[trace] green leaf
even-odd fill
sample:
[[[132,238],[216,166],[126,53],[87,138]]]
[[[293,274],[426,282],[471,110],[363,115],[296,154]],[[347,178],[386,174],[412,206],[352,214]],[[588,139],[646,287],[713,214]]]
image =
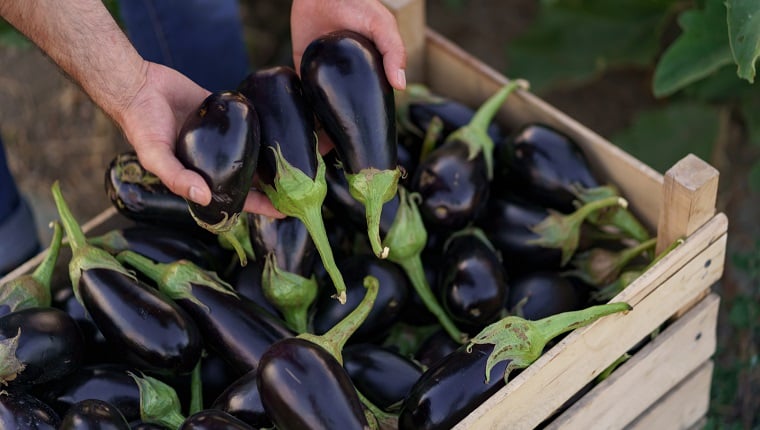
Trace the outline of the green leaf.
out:
[[[650,66],[658,52],[661,35],[673,0],[557,0],[543,3],[536,20],[528,31],[510,43],[507,53],[510,66],[507,75],[529,78],[533,92],[540,92],[564,82],[578,83],[591,78],[610,67],[627,65]]]
[[[732,103],[736,101],[754,97],[753,93],[760,94],[760,92],[753,89],[752,85],[745,81],[737,78],[735,65],[732,63],[723,66],[705,78],[687,86],[683,90],[683,94],[688,97],[693,99],[710,102],[727,103]]]
[[[760,54],[760,3],[756,0],[726,0],[727,16],[727,21],[730,45],[733,58],[737,65],[737,76],[753,84],[756,71],[755,63]]]
[[[708,76],[723,66],[732,62],[732,58],[728,40],[728,32],[726,20],[726,10],[719,0],[707,0],[704,9],[691,9],[684,12],[679,16],[679,24],[683,31],[676,40],[668,47],[657,64],[654,75],[653,90],[655,96],[662,97],[672,94],[690,84]]]
[[[664,172],[687,154],[692,153],[704,159],[709,159],[718,133],[719,121],[717,109],[705,104],[680,102],[669,104],[663,107],[645,111],[636,116],[631,126],[611,138],[614,143],[656,170]]]

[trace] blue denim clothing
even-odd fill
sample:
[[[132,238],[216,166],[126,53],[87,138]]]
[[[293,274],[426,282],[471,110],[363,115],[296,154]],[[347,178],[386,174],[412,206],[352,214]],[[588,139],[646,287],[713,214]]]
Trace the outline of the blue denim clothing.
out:
[[[119,11],[128,36],[143,58],[171,67],[181,72],[203,87],[211,91],[235,89],[250,70],[243,34],[238,0],[130,0],[119,2]]]
[[[14,180],[8,167],[5,152],[1,137],[0,140],[0,224],[2,224],[2,220],[6,219],[19,204],[19,194]]]

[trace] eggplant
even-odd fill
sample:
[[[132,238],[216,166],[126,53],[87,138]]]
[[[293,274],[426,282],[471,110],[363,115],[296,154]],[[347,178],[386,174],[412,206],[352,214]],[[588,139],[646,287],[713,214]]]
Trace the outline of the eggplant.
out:
[[[396,122],[394,92],[385,75],[381,54],[369,38],[349,30],[339,30],[313,40],[306,48],[302,58],[300,73],[306,97],[313,109],[316,116],[333,143],[346,174],[351,195],[365,206],[367,233],[373,252],[381,258],[386,258],[388,250],[382,246],[379,225],[383,204],[395,195],[401,172],[398,166]]]
[[[454,341],[445,331],[438,329],[422,341],[414,355],[414,359],[426,369],[432,366],[438,361],[456,350],[461,345]]]
[[[0,383],[5,386],[23,389],[60,378],[75,371],[83,362],[84,344],[75,321],[66,313],[55,307],[25,309],[8,314],[0,318]]]
[[[145,422],[141,420],[138,420],[130,422],[130,430],[166,430],[167,427],[157,424],[153,423]]]
[[[503,264],[509,276],[517,276],[527,273],[542,270],[559,270],[561,266],[561,260],[562,254],[559,248],[544,247],[533,242],[540,236],[531,229],[549,216],[548,210],[541,206],[513,196],[492,196],[489,200],[487,207],[481,217],[476,221],[476,225],[481,228],[494,246],[501,254]]]
[[[30,394],[23,392],[2,390],[0,393],[0,428],[4,429],[23,430],[57,430],[60,423],[60,417],[55,411],[42,401]]]
[[[478,216],[488,201],[493,173],[493,142],[486,132],[488,125],[508,96],[515,90],[525,86],[525,81],[515,80],[504,86],[481,105],[467,125],[448,135],[444,143],[430,152],[426,158],[421,161],[411,181],[410,190],[421,194],[420,212],[427,225],[434,229],[453,231],[463,228]]]
[[[61,421],[59,430],[130,430],[130,425],[118,409],[109,403],[98,399],[87,399],[74,404]]]
[[[551,271],[539,271],[529,273],[513,279],[511,286],[507,307],[512,313],[530,320],[536,320],[563,312],[577,310],[583,306],[584,301],[578,287],[566,277],[557,272]]]
[[[367,275],[365,284],[368,289],[362,302],[354,311],[323,335],[301,334],[297,337],[284,339],[273,344],[262,356],[257,372],[257,385],[264,408],[276,427],[280,429],[365,429],[370,426],[359,396],[342,364],[342,349],[348,339],[367,316],[377,295],[379,283],[376,278]]]
[[[287,215],[295,217],[302,221],[320,255],[325,268],[333,280],[336,290],[336,297],[341,303],[345,302],[345,285],[336,265],[322,217],[321,208],[327,192],[325,180],[325,165],[317,149],[314,115],[306,100],[301,82],[295,71],[289,67],[281,66],[263,70],[250,74],[239,87],[239,91],[247,97],[258,107],[257,111],[260,123],[262,155],[257,171],[264,190],[276,209]]]
[[[188,417],[177,430],[254,430],[254,428],[231,415],[223,411],[219,410],[210,409],[201,411]]]
[[[116,155],[109,164],[105,174],[105,185],[106,193],[111,203],[119,213],[129,219],[139,223],[183,228],[192,231],[200,230],[190,212],[186,201],[180,196],[175,194],[164,185],[157,176],[145,170],[134,151],[127,151]]]
[[[463,327],[468,327],[472,332],[476,332],[501,317],[509,294],[509,286],[506,272],[503,267],[499,255],[482,230],[475,228],[468,228],[452,234],[446,242],[442,259],[442,272],[439,278],[440,284],[438,288],[443,307],[452,318]]]
[[[230,282],[234,290],[238,295],[251,301],[273,318],[281,318],[279,311],[266,297],[263,291],[262,283],[263,265],[258,260],[239,269],[232,275]]]
[[[567,135],[545,124],[531,123],[523,126],[510,138],[496,157],[499,168],[496,183],[502,184],[497,188],[504,191],[508,190],[542,206],[554,209],[564,213],[572,212],[575,208],[574,204],[576,187],[594,188],[600,185],[580,147]]]
[[[588,324],[604,316],[630,310],[630,306],[625,303],[611,303],[556,315],[536,321],[530,321],[514,316],[508,316],[488,326],[471,339],[470,343],[464,345],[431,366],[414,385],[404,402],[399,418],[399,429],[450,429],[502,387],[515,370],[526,368],[540,357],[546,344],[557,336]]]
[[[75,220],[61,193],[58,181],[53,184],[53,196],[72,250],[72,257],[69,263],[69,275],[76,296],[106,340],[112,347],[120,352],[135,365],[159,371],[184,373],[192,370],[200,357],[202,349],[201,335],[191,318],[179,307],[162,294],[138,279],[106,251],[88,244],[83,232]]]
[[[257,371],[254,370],[242,376],[233,382],[216,398],[211,406],[211,409],[218,409],[226,412],[234,416],[247,424],[257,428],[269,428],[273,427],[272,422],[265,410],[257,386]]]
[[[182,260],[167,264],[157,263],[131,251],[123,251],[117,255],[119,260],[132,267],[155,282],[159,290],[171,298],[192,317],[201,331],[207,347],[221,356],[239,376],[256,368],[262,355],[271,344],[284,338],[291,337],[292,333],[278,321],[265,317],[252,302],[236,295],[230,285],[220,279],[215,273],[202,270],[189,261]]]
[[[392,325],[400,319],[410,295],[410,287],[408,279],[399,266],[389,261],[377,259],[373,254],[356,254],[341,261],[339,267],[346,279],[348,291],[355,294],[345,304],[341,305],[330,299],[328,295],[322,294],[317,301],[312,322],[314,334],[324,334],[357,307],[361,301],[360,294],[364,289],[363,280],[366,275],[374,276],[380,282],[381,288],[370,312],[363,324],[354,333],[352,340],[365,342],[378,339],[388,331]]]
[[[61,416],[65,415],[73,405],[87,399],[95,399],[102,400],[116,407],[123,415],[126,420],[133,421],[140,418],[140,397],[138,388],[135,382],[127,373],[129,367],[117,364],[97,364],[82,367],[73,373],[57,381],[43,385],[36,390],[40,399],[50,406]]]
[[[60,249],[63,233],[60,223],[56,221],[52,223],[54,230],[50,245],[44,258],[32,273],[21,275],[0,285],[0,316],[19,310],[37,307],[49,307],[52,301],[51,284]]]
[[[187,202],[191,215],[199,225],[228,242],[236,250],[242,266],[247,263],[246,251],[235,236],[231,233],[238,222],[247,196],[251,188],[258,159],[260,143],[260,130],[256,110],[246,97],[235,91],[214,92],[206,98],[197,109],[186,118],[178,136],[175,147],[175,154],[185,168],[192,170],[201,175],[210,188],[212,197],[211,201],[206,207],[190,201]]]
[[[380,408],[389,412],[400,406],[414,384],[422,374],[422,369],[411,360],[389,349],[375,344],[361,343],[346,346],[343,351],[344,366],[356,388],[366,395],[367,399]]]

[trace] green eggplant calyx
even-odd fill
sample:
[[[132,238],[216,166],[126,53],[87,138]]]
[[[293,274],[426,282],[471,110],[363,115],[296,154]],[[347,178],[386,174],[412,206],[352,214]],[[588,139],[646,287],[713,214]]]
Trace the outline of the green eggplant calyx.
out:
[[[27,366],[16,357],[16,353],[21,333],[21,329],[20,326],[15,337],[0,340],[0,384],[6,386],[18,376],[25,368]]]
[[[262,289],[267,298],[282,314],[289,327],[297,333],[308,332],[308,311],[318,294],[318,285],[314,277],[308,278],[283,270],[278,266],[276,256],[272,251],[266,257],[262,278]]]
[[[371,428],[386,429],[393,429],[398,428],[398,417],[395,415],[384,411],[373,403],[356,388],[356,391],[360,400],[366,409],[365,413]]]
[[[185,419],[181,411],[181,405],[177,394],[174,388],[163,382],[155,378],[146,375],[138,376],[131,372],[127,372],[135,381],[138,387],[140,396],[140,416],[143,421],[160,425],[170,429],[179,429]]]
[[[478,108],[469,123],[450,134],[446,139],[444,145],[454,141],[458,141],[462,142],[468,146],[469,156],[469,160],[474,159],[477,155],[482,153],[485,160],[487,172],[487,176],[489,180],[493,178],[494,163],[493,158],[494,143],[487,131],[490,124],[493,119],[510,94],[519,89],[526,90],[529,88],[529,83],[521,79],[516,79],[511,81],[500,88],[497,92],[492,95]]]
[[[378,279],[370,275],[365,276],[363,284],[367,291],[359,304],[350,313],[337,323],[325,333],[321,335],[316,335],[309,333],[301,333],[297,337],[307,340],[321,347],[335,358],[339,363],[343,364],[342,351],[344,346],[350,338],[366,319],[372,309],[377,296],[380,285]]]
[[[576,251],[579,243],[582,224],[590,214],[608,207],[617,206],[627,207],[627,201],[621,197],[614,196],[588,203],[569,214],[564,214],[550,209],[549,214],[545,219],[530,229],[541,237],[528,241],[529,244],[534,244],[549,248],[557,248],[562,250],[561,265],[565,266],[570,260]]]
[[[380,258],[388,258],[389,248],[383,246],[380,236],[380,222],[383,205],[394,197],[397,192],[398,182],[401,175],[401,169],[397,167],[392,170],[381,170],[373,168],[366,168],[356,173],[346,174],[350,195],[364,205],[367,224],[367,233],[373,252]]]
[[[431,92],[428,87],[420,83],[409,83],[404,90],[394,92],[395,98],[396,115],[401,130],[411,133],[421,138],[426,133],[415,125],[410,116],[410,106],[414,104],[437,104],[444,103],[446,100],[442,97]]]
[[[146,170],[145,170],[134,153],[125,153],[118,156],[115,164],[116,168],[116,174],[121,182],[145,185],[151,185],[162,184],[159,178]]]
[[[335,297],[341,303],[346,303],[346,286],[335,261],[327,234],[322,215],[322,205],[327,193],[326,174],[326,167],[323,159],[314,146],[318,163],[315,178],[310,178],[302,171],[296,168],[285,159],[279,146],[273,149],[277,166],[277,171],[274,181],[274,186],[265,184],[262,188],[269,198],[275,208],[286,215],[295,217],[303,222],[320,256],[322,262],[336,289]]]
[[[621,206],[613,206],[606,210],[595,212],[589,215],[587,220],[591,223],[598,226],[610,226],[614,227],[628,237],[640,242],[645,242],[651,238],[649,231],[645,228],[639,219],[629,210]],[[593,188],[584,188],[580,186],[575,186],[573,191],[580,205],[610,197],[619,196],[619,192],[615,186],[611,185],[604,185]]]
[[[425,226],[418,208],[419,194],[414,193],[410,193],[402,186],[398,187],[399,202],[398,209],[390,228],[383,241],[383,245],[389,249],[388,260],[395,262],[402,261],[411,256],[420,254],[426,245],[428,236]]]
[[[443,130],[444,126],[443,122],[439,116],[434,116],[431,120],[425,133],[420,152],[419,158],[419,162],[422,162],[435,148],[437,143],[443,134]]]
[[[619,251],[614,251],[601,248],[594,248],[587,251],[575,254],[572,259],[573,264],[577,269],[568,272],[568,274],[578,277],[586,283],[597,287],[613,282],[631,261],[642,254],[654,248],[657,241],[656,237],[636,245]]]
[[[619,302],[588,307],[580,310],[560,313],[535,321],[531,321],[515,316],[508,316],[486,327],[474,337],[470,341],[466,348],[469,353],[474,344],[493,344],[494,348],[487,360],[485,372],[485,382],[489,383],[491,370],[499,362],[508,361],[504,376],[505,382],[513,370],[527,367],[540,357],[547,343],[561,334],[587,325],[604,316],[616,313],[629,311],[633,308],[626,303]]]
[[[112,254],[115,254],[129,248],[129,244],[120,230],[112,230],[99,236],[98,236],[87,239],[89,244],[103,249]]]
[[[61,192],[59,181],[55,181],[52,186],[52,192],[62,225],[67,235],[72,252],[72,256],[69,262],[69,275],[77,301],[82,302],[79,292],[79,282],[83,271],[99,268],[115,271],[131,278],[136,279],[134,275],[121,265],[111,254],[104,250],[93,246],[88,243],[84,233],[74,217]]]
[[[255,260],[255,256],[248,228],[247,216],[239,216],[235,221],[229,231],[217,234],[220,245],[226,249],[231,249],[235,251],[242,266],[246,266],[248,258]]]
[[[231,215],[225,211],[221,211],[222,218],[219,222],[212,224],[208,222],[204,221],[197,217],[197,216],[192,209],[192,206],[189,206],[189,211],[196,222],[199,226],[214,234],[218,234],[226,232],[232,229],[240,215],[240,212],[233,213]]]

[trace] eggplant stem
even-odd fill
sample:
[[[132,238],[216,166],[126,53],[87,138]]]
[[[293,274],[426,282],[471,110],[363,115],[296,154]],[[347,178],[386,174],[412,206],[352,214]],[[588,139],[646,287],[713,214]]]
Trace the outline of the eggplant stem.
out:
[[[347,299],[345,282],[335,260],[329,241],[321,214],[321,207],[306,206],[302,208],[302,214],[298,217],[304,224],[311,237],[320,256],[324,266],[334,285],[336,292],[334,296],[341,304],[345,304]]]
[[[235,235],[234,235],[232,230],[223,232],[218,233],[219,238],[229,244],[233,248],[237,255],[240,262],[241,266],[247,266],[247,254],[243,246]]]
[[[62,223],[68,237],[72,251],[75,251],[83,248],[87,246],[86,238],[81,228],[75,219],[64,199],[60,188],[60,184],[57,179],[52,186],[53,197]]]
[[[383,246],[380,236],[380,222],[383,205],[394,197],[397,192],[399,179],[401,175],[401,170],[397,167],[392,170],[380,170],[373,168],[367,168],[352,174],[345,174],[349,187],[349,191],[352,197],[364,205],[367,224],[367,234],[373,251],[379,258],[384,259],[388,257],[390,251],[387,246]]]
[[[261,280],[264,293],[267,298],[282,314],[288,327],[300,334],[308,331],[308,312],[317,295],[318,286],[314,278],[307,278],[291,272],[286,271],[279,267],[275,252],[269,252],[266,256]]]
[[[202,383],[201,372],[202,358],[198,360],[191,374],[190,398],[189,409],[189,415],[192,415],[204,409],[203,402]]]

